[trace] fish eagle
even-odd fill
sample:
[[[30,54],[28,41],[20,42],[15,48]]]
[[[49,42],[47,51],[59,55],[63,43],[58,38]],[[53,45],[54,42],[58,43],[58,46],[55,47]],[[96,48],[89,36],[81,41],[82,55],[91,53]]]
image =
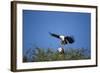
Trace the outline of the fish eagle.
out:
[[[61,47],[57,49],[60,54],[64,54],[64,49]]]
[[[54,33],[50,33],[50,35],[61,40],[61,45],[71,44],[74,43],[74,38],[72,36],[68,36],[60,35]]]

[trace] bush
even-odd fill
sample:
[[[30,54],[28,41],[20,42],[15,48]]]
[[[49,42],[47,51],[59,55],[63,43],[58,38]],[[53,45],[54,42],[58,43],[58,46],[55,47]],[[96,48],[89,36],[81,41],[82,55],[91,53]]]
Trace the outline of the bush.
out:
[[[87,56],[85,52],[88,50],[82,48],[80,49],[74,49],[70,48],[65,50],[64,53],[65,54],[61,54],[57,52],[59,51],[54,51],[49,48],[48,49],[36,48],[33,50],[32,49],[31,57],[31,61],[30,62],[37,62],[48,61],[52,61],[65,60],[77,60],[86,59],[90,59],[90,57],[88,54]],[[23,58],[23,62],[29,62],[29,60],[28,61],[29,57],[25,56]],[[27,55],[27,54],[26,53],[26,55]]]

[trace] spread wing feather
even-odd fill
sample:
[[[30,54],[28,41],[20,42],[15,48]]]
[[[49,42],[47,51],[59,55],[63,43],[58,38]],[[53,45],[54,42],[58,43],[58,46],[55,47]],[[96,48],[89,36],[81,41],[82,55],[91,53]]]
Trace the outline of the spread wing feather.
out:
[[[74,43],[74,41],[75,41],[73,37],[69,36],[66,36],[65,39],[66,40],[70,43]]]
[[[49,34],[52,36],[58,38],[60,38],[59,35],[52,33]]]

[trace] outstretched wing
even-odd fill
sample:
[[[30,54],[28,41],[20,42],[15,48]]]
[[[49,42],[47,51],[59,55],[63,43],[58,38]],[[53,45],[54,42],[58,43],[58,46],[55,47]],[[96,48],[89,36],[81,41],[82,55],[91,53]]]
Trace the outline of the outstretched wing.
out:
[[[52,33],[49,34],[52,36],[58,38],[60,38],[59,35]]]
[[[74,43],[75,40],[74,39],[72,36],[66,36],[65,39],[66,40],[70,43]]]

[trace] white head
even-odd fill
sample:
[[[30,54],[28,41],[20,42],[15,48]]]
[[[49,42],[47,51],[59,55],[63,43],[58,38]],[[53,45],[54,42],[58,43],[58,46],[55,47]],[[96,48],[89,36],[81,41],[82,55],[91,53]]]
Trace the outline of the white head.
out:
[[[62,35],[60,35],[61,40],[64,40],[64,36]]]
[[[61,46],[59,49],[58,47],[58,52],[61,52],[62,50]]]

